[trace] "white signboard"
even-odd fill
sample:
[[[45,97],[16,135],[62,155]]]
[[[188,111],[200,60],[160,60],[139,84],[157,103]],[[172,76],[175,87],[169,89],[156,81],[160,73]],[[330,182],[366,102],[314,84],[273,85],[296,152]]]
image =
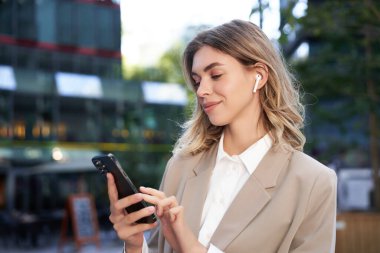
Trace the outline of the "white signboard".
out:
[[[66,96],[80,97],[95,98],[100,98],[103,94],[102,89],[101,82],[99,77],[94,75],[86,75],[73,73],[69,73],[57,72],[55,75],[56,82],[59,95]]]
[[[144,82],[142,85],[144,99],[146,103],[163,104],[186,105],[188,101],[186,92],[185,88],[178,84],[169,83],[149,82]]]
[[[344,211],[348,211],[369,210],[371,207],[370,198],[370,194],[374,187],[372,179],[372,170],[367,168],[351,169],[345,169],[343,168],[339,170],[338,177],[338,206],[340,210]]]
[[[0,65],[0,89],[13,90],[15,90],[16,86],[16,81],[13,69],[12,67],[3,65]]]

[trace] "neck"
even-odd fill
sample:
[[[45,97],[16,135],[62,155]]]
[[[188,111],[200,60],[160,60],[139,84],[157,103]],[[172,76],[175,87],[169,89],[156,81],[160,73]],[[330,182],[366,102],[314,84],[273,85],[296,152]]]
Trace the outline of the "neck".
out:
[[[267,133],[261,121],[255,121],[256,125],[251,125],[245,124],[247,125],[239,126],[229,125],[225,127],[224,132],[224,151],[230,155],[238,155],[245,151],[246,149],[259,140]]]
[[[266,133],[262,118],[263,114],[261,106],[259,102],[258,94],[255,94],[257,99],[253,99],[250,104],[235,117],[229,124],[225,126],[224,131],[224,150],[230,155],[238,155],[245,151],[249,147],[263,137]]]

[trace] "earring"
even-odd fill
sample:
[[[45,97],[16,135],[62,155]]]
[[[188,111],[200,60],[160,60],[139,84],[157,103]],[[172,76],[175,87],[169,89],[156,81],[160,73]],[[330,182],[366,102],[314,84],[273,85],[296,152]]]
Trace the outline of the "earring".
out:
[[[253,93],[256,93],[257,89],[259,83],[262,78],[260,74],[257,74],[255,84],[253,91]]]

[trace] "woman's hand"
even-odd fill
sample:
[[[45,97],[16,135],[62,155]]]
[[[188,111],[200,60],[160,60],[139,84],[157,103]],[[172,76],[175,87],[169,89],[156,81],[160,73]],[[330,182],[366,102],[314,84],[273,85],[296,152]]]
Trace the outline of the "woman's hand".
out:
[[[170,209],[166,212],[166,216],[167,216],[172,226],[173,230],[176,233],[178,242],[182,253],[206,253],[207,249],[202,245],[194,235],[187,225],[184,220],[184,208],[181,206],[177,206]]]
[[[143,241],[144,240],[143,235],[144,231],[151,229],[157,225],[157,222],[150,224],[137,224],[136,221],[155,212],[155,207],[151,206],[145,208],[135,212],[128,214],[125,210],[125,208],[142,200],[143,200],[143,194],[138,193],[118,200],[118,194],[114,180],[113,175],[107,172],[107,177],[108,193],[110,201],[110,209],[111,213],[109,217],[110,220],[113,224],[113,226],[119,238],[125,242],[125,248],[128,253],[132,253],[136,252],[141,253],[142,249]]]
[[[166,197],[164,193],[160,191],[150,188],[140,187],[141,192],[148,195],[143,195],[145,200],[146,201],[156,205],[156,215],[160,218],[161,224],[161,228],[165,238],[176,252],[187,253],[200,253],[207,252],[207,249],[200,243],[187,225],[184,219],[184,208],[178,205],[176,198],[174,196]]]
[[[143,194],[144,200],[155,205],[156,209],[156,214],[160,220],[160,224],[161,230],[165,238],[176,252],[180,252],[180,248],[177,240],[175,232],[172,227],[167,216],[163,214],[165,214],[169,209],[173,207],[178,206],[177,202],[174,196],[167,198],[163,192],[157,190],[152,188],[140,187],[140,190]]]

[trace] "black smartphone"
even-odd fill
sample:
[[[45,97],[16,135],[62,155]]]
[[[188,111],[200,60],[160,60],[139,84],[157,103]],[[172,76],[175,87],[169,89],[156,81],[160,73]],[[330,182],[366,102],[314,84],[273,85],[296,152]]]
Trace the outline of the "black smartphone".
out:
[[[112,174],[114,178],[118,193],[118,198],[120,199],[139,192],[128,176],[122,168],[120,164],[116,158],[113,154],[105,154],[103,155],[99,155],[92,158],[92,162],[97,169],[103,174],[108,173],[108,172]],[[134,212],[149,206],[146,201],[141,201],[126,208],[126,212],[130,213]],[[142,218],[137,221],[137,223],[154,223],[158,218],[153,214]]]

